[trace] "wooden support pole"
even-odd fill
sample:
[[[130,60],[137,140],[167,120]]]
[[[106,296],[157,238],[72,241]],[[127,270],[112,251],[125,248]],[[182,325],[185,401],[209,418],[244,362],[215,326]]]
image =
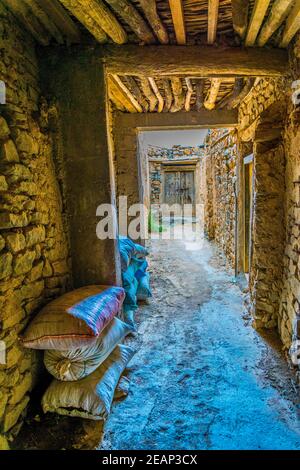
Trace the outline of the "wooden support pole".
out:
[[[208,44],[212,44],[214,43],[216,39],[217,29],[218,18],[219,4],[219,0],[208,0],[208,33],[207,40]]]
[[[295,3],[287,19],[282,38],[279,46],[283,48],[288,46],[290,42],[297,32],[299,31],[300,27],[300,0],[295,0]]]
[[[255,0],[255,2],[249,24],[245,42],[246,46],[252,46],[255,44],[256,40],[258,34],[269,6],[271,0]]]
[[[293,4],[292,4],[291,0],[277,0],[272,7],[271,11],[267,20],[263,26],[260,32],[257,43],[260,47],[264,46],[272,35],[280,26],[284,21],[288,15],[291,9]]]
[[[182,45],[186,44],[186,35],[184,18],[184,14],[182,0],[169,0],[169,3],[171,11],[175,34],[178,45]]]
[[[156,4],[156,0],[138,0],[141,6],[148,21],[161,44],[168,44],[169,40],[168,33],[166,29],[157,12]]]

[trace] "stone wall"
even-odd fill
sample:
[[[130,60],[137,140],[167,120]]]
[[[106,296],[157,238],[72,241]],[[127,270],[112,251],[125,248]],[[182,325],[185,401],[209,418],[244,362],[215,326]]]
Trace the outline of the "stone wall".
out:
[[[254,319],[254,326],[258,328],[273,328],[277,326],[280,295],[282,287],[282,262],[284,247],[284,170],[285,158],[283,145],[279,143],[277,147],[266,150],[264,144],[254,144],[254,181],[252,243],[252,250],[250,280],[250,286],[251,306]]]
[[[282,340],[286,348],[290,346],[292,338],[300,340],[300,265],[299,258],[300,248],[299,244],[300,228],[300,117],[300,105],[293,104],[292,99],[293,88],[288,87],[288,103],[286,124],[285,128],[283,141],[285,146],[286,158],[285,183],[285,247],[283,261],[283,269],[282,290],[279,314],[279,329]],[[300,80],[300,37],[294,48],[294,63],[292,80]]]
[[[293,104],[291,97],[293,91],[291,80],[261,79],[239,109],[240,131],[240,139],[254,142],[255,174],[252,258],[250,282],[251,309],[257,327],[277,327],[284,347],[289,348],[293,337],[299,339],[299,305],[300,301],[299,264],[299,236],[300,232],[299,205],[300,201],[298,184],[300,167],[300,156],[299,152],[300,136],[299,126],[300,118],[299,106]],[[300,44],[298,39],[291,54],[293,69],[293,80],[299,79],[299,56]]]
[[[65,217],[61,215],[64,208],[53,160],[51,138],[48,128],[48,114],[47,105],[40,95],[38,65],[33,42],[0,3],[0,23],[1,53],[0,57],[1,79],[6,83],[7,103],[0,108],[0,146],[1,158],[0,187],[1,194],[0,237],[0,303],[1,307],[0,328],[0,339],[6,346],[6,363],[0,366],[0,434],[3,447],[4,435],[10,439],[18,432],[29,400],[29,394],[36,381],[38,373],[39,355],[30,350],[24,350],[17,339],[19,335],[41,306],[67,290],[71,284],[68,240]]]
[[[214,240],[219,248],[225,255],[230,267],[234,269],[235,263],[235,197],[237,146],[237,134],[235,130],[230,131],[224,130],[213,130],[208,133],[206,140],[206,154],[205,158],[206,188],[204,218],[204,227],[207,237]]]

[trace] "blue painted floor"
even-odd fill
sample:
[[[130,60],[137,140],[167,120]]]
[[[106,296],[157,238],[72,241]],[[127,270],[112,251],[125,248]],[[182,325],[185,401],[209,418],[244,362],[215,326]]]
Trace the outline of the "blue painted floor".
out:
[[[153,298],[150,304],[141,307],[137,315],[138,333],[129,343],[138,350],[131,363],[131,388],[127,398],[115,404],[105,427],[103,440],[98,449],[209,449],[213,450],[230,449],[300,449],[300,429],[298,395],[293,373],[289,369],[280,351],[276,337],[270,334],[262,336],[253,329],[243,307],[243,294],[210,243],[177,240],[167,241],[151,241],[152,252],[151,262]]]

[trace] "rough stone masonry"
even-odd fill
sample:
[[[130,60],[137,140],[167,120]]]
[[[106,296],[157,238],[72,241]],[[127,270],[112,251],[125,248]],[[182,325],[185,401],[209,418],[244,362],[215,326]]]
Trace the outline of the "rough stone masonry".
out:
[[[6,438],[11,439],[18,431],[22,423],[22,416],[29,401],[29,394],[37,380],[40,355],[30,350],[23,350],[18,340],[18,335],[41,306],[70,288],[71,283],[68,236],[58,175],[55,171],[53,149],[51,142],[47,104],[40,94],[38,64],[32,39],[16,22],[0,2],[0,29],[1,51],[0,59],[1,75],[6,85],[6,104],[1,106],[0,127],[0,188],[1,194],[0,235],[0,340],[4,342],[6,349],[6,363],[0,365],[0,447],[6,447]]]

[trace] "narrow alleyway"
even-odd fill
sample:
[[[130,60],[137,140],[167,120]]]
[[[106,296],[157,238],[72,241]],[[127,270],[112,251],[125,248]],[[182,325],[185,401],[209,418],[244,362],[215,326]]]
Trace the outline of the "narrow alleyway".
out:
[[[105,426],[101,449],[300,449],[300,425],[298,413],[298,403],[292,401],[297,394],[293,376],[280,352],[276,337],[262,338],[251,326],[243,309],[243,294],[208,242],[160,241],[156,240],[151,243],[152,250],[151,261],[153,296],[151,304],[140,308],[137,317],[139,334],[129,342],[138,350],[131,364],[131,386],[129,396],[124,400],[114,404],[111,415]]]

